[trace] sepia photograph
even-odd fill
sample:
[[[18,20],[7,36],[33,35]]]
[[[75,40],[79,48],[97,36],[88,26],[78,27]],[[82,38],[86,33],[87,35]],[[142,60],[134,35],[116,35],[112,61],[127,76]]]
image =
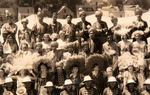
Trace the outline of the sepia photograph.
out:
[[[0,95],[150,95],[150,0],[0,0]]]

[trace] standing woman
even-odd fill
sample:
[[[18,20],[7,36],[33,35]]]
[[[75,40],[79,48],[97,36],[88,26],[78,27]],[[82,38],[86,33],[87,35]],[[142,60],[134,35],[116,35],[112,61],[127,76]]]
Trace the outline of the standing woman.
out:
[[[54,75],[52,71],[51,70],[51,61],[45,58],[39,58],[38,56],[37,61],[36,60],[34,64],[33,62],[33,67],[35,72],[37,76],[36,89],[37,91],[38,89],[38,94],[39,94],[43,95],[41,94],[44,90],[45,91],[44,85],[45,85],[47,81],[54,81],[54,76],[53,78]]]
[[[136,40],[136,41],[132,43],[132,54],[138,58],[138,60],[136,61],[138,61],[137,65],[144,65],[145,61],[144,63],[144,56],[146,52],[147,54],[147,46],[145,42],[146,41],[144,41],[141,39],[143,34],[143,31],[136,30],[138,31],[134,32],[134,34],[133,35]]]
[[[4,53],[7,54],[16,53],[18,49],[18,46],[16,41],[15,36],[14,34],[11,34],[7,36],[6,41],[6,43],[5,41],[3,48],[4,46],[3,50],[4,48]]]
[[[77,89],[78,92],[79,88],[79,84],[82,82],[83,78],[83,73],[85,69],[85,61],[84,57],[80,56],[73,56],[69,58],[68,59],[66,62],[66,68],[65,66],[67,73],[69,70],[69,79],[71,79],[73,83],[74,84],[76,89]]]
[[[89,74],[91,77],[93,81],[93,84],[96,88],[99,94],[102,94],[105,87],[106,80],[105,79],[103,73],[105,70],[107,66],[107,65],[108,64],[104,65],[104,61],[102,55],[96,54],[94,55],[92,55],[87,58],[86,65],[85,66],[87,67],[85,67],[87,71],[86,70],[86,74]]]

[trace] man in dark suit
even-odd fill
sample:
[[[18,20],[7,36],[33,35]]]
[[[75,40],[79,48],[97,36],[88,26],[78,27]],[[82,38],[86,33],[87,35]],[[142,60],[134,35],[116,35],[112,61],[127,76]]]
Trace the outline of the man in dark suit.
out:
[[[88,27],[92,26],[90,25],[92,24],[87,21],[86,20],[86,15],[85,11],[81,11],[80,13],[79,11],[80,18],[81,16],[81,21],[76,24],[77,32],[78,30],[80,34],[81,32],[81,37],[85,38],[83,39],[87,41],[89,37],[88,28]]]

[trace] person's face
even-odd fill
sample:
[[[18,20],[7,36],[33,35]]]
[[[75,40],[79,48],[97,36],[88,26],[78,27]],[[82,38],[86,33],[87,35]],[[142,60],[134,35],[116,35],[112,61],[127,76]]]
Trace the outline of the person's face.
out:
[[[53,22],[56,22],[57,20],[57,15],[53,15],[52,19],[53,17]]]
[[[37,45],[36,48],[37,51],[42,51],[42,45]]]
[[[139,22],[141,19],[141,15],[138,15],[137,18]]]
[[[89,50],[89,46],[87,45],[83,47],[83,51],[86,52]]]
[[[31,85],[31,82],[26,82],[25,84],[24,82],[25,88],[30,89]]]
[[[133,66],[129,66],[128,69],[129,72],[133,72]]]
[[[96,15],[97,21],[101,21],[102,16],[101,15],[97,15],[97,17]]]
[[[77,73],[78,73],[79,68],[77,67],[73,67],[72,72]]]
[[[0,46],[0,55],[4,54],[3,53],[3,48],[4,47]]]
[[[72,48],[71,46],[67,48],[68,50],[68,52],[73,52],[73,46]]]
[[[51,48],[54,52],[57,48],[56,46],[51,46]]]
[[[4,77],[4,71],[2,70],[0,70],[0,78]]]
[[[45,88],[47,89],[47,93],[51,93],[53,91],[53,87],[47,87],[49,88]]]
[[[7,17],[8,23],[12,23],[13,22],[12,17],[8,17],[8,19]]]
[[[41,65],[40,68],[42,73],[46,73],[47,71],[47,67],[45,65]]]
[[[81,20],[84,21],[86,20],[86,15],[81,15]]]
[[[115,88],[116,84],[116,82],[111,82],[109,83],[110,87],[111,88],[113,88],[111,89]]]
[[[28,49],[28,45],[27,44],[23,44],[22,46],[22,50],[25,51],[29,50]]]
[[[150,85],[148,83],[146,86],[147,91],[148,90],[150,90]]]
[[[86,87],[89,88],[91,87],[91,81],[86,81],[85,84]]]
[[[25,76],[25,70],[21,70],[20,73],[21,76]]]
[[[13,41],[13,37],[11,35],[8,39],[8,42],[12,43]]]
[[[122,37],[122,40],[127,40],[127,38],[124,34]]]
[[[27,24],[28,23],[24,22],[22,24],[24,28],[27,28]]]
[[[28,39],[26,40],[30,39],[29,34],[27,33],[25,33],[25,39]]]
[[[136,34],[135,37],[136,40],[140,40],[141,39],[141,35],[140,34]]]
[[[107,38],[108,42],[112,42],[112,40],[113,40],[111,36],[108,36]]]
[[[95,72],[99,72],[99,66],[95,66],[94,69]]]
[[[113,20],[112,19],[112,23],[115,25],[117,25],[118,21],[117,19]]]
[[[67,23],[71,23],[72,19],[72,17],[71,16],[67,16]]]
[[[64,87],[68,90],[66,91],[70,91],[72,89],[72,85],[67,85]]]
[[[9,83],[6,83],[6,86],[7,90],[11,91],[13,86],[13,82]]]
[[[44,38],[43,38],[45,42],[49,42],[49,38],[50,40],[49,35],[45,35]]]
[[[113,71],[107,71],[107,76],[113,76]]]
[[[92,40],[94,37],[94,33],[92,32],[90,32],[89,36]]]
[[[65,37],[65,33],[61,33],[63,34],[60,34],[60,38],[64,39]]]
[[[128,84],[129,89],[132,90],[133,90],[135,85],[133,83],[129,83],[131,84]]]
[[[62,68],[63,67],[59,66],[56,68],[58,72],[62,72]]]

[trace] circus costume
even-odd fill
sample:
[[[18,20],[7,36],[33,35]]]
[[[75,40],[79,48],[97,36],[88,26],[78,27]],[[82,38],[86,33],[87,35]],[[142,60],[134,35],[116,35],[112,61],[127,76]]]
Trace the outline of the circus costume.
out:
[[[102,55],[96,54],[89,56],[86,60],[86,66],[85,64],[87,72],[85,73],[90,74],[91,78],[93,79],[93,83],[98,91],[98,93],[102,93],[105,86],[105,81],[106,81],[104,77],[103,73],[107,66],[107,64],[104,64],[104,60]]]

